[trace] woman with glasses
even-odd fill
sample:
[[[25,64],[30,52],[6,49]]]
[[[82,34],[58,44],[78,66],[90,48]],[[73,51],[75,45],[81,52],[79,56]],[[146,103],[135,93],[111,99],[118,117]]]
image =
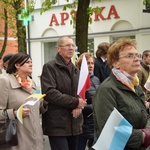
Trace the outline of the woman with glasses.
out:
[[[122,38],[113,43],[109,48],[108,53],[108,64],[112,69],[112,73],[100,86],[95,96],[93,101],[94,113],[94,118],[96,127],[96,131],[97,137],[101,134],[106,122],[112,111],[116,108],[122,115],[133,127],[131,135],[127,143],[124,148],[124,150],[145,150],[150,144],[150,122],[149,115],[147,112],[146,107],[144,102],[145,98],[144,93],[140,85],[138,80],[137,73],[140,69],[140,64],[139,57],[138,53],[136,49],[136,44],[133,40],[126,38]]]

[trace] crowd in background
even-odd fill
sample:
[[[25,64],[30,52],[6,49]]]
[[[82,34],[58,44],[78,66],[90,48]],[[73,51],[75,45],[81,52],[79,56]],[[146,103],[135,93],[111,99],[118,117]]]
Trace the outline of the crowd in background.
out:
[[[42,67],[41,84],[42,93],[46,94],[45,98],[34,106],[32,107],[24,107],[22,113],[24,120],[24,124],[17,123],[19,142],[17,146],[2,146],[3,150],[25,150],[31,147],[36,150],[43,150],[43,134],[48,136],[50,146],[52,150],[85,150],[87,146],[89,150],[92,150],[92,147],[98,138],[106,122],[114,107],[122,114],[133,127],[132,133],[124,149],[127,150],[144,150],[150,146],[150,128],[149,109],[150,103],[149,96],[150,92],[144,86],[149,76],[150,60],[150,50],[144,50],[141,62],[136,48],[136,42],[127,38],[120,39],[112,43],[103,42],[98,45],[95,56],[91,53],[87,52],[80,55],[74,66],[71,60],[76,47],[72,38],[68,37],[63,37],[58,40],[56,46],[57,53],[55,59],[48,62]],[[19,107],[29,95],[36,93],[36,85],[32,76],[32,59],[29,54],[20,53],[15,54],[9,54],[3,57],[2,67],[5,70],[0,77],[0,89],[4,89],[0,91],[0,120],[4,120],[4,110],[6,110],[10,119],[16,119],[16,112]],[[77,95],[77,88],[83,55],[86,59],[90,78],[90,87],[85,94],[85,100]],[[42,114],[42,126],[40,123],[40,114]]]

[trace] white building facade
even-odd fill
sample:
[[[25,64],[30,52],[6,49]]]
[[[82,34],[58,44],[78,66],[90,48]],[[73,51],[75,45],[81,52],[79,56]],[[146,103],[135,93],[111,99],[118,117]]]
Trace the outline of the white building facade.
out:
[[[93,14],[92,19],[92,24],[89,24],[89,33],[88,37],[89,41],[88,48],[89,51],[95,53],[97,49],[98,44],[102,42],[108,42],[110,43],[117,39],[121,37],[129,37],[137,41],[137,49],[140,54],[145,50],[150,48],[150,13],[143,13],[143,9],[146,7],[143,4],[143,0],[103,0],[100,2],[96,2],[95,0],[91,0],[91,7],[97,7],[95,6],[101,7],[102,11],[101,14]],[[73,25],[70,24],[71,17],[69,8],[67,11],[63,11],[63,7],[67,2],[64,0],[58,0],[58,2],[51,10],[47,11],[40,15],[40,8],[43,0],[36,0],[36,9],[32,15],[34,20],[29,23],[28,30],[28,37],[27,41],[29,54],[31,55],[33,62],[33,75],[32,73],[33,79],[37,82],[39,82],[39,76],[41,75],[43,64],[54,58],[56,53],[55,46],[57,39],[63,36],[70,36],[74,39],[75,37]],[[74,0],[70,0],[69,3],[70,3]]]

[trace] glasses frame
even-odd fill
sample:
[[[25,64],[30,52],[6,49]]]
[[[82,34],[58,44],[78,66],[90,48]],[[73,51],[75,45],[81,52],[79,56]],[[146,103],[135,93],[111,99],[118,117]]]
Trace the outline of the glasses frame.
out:
[[[64,47],[71,48],[71,47],[75,49],[76,49],[77,46],[73,44],[68,44],[64,45],[59,45],[59,47]]]
[[[136,59],[136,58],[140,59],[140,55],[138,54],[127,54],[127,55],[120,57],[119,58],[119,59],[126,58],[132,60]]]

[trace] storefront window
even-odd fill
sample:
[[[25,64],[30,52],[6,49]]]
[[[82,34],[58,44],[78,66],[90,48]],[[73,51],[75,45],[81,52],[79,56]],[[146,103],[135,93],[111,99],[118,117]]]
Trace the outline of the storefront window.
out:
[[[55,58],[57,52],[55,46],[56,48],[56,42],[45,42],[44,45],[44,63],[45,63]]]
[[[88,39],[88,52],[95,54],[94,53],[94,39]]]

